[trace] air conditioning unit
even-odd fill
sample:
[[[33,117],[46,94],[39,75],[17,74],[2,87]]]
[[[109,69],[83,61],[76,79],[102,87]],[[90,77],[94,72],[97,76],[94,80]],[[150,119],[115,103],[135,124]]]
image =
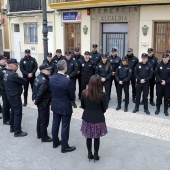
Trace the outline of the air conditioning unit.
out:
[[[7,4],[5,4],[0,8],[4,11],[8,10],[7,9]]]

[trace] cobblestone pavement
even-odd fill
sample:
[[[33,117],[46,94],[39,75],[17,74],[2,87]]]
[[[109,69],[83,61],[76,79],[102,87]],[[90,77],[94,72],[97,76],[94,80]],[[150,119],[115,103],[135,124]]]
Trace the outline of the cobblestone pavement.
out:
[[[70,146],[74,145],[78,148],[74,152],[65,154],[61,153],[61,147],[54,149],[52,147],[52,143],[41,143],[41,141],[36,138],[36,127],[37,111],[36,106],[32,104],[30,93],[29,96],[28,106],[23,108],[23,118],[22,125],[23,131],[28,132],[28,136],[21,138],[14,138],[12,134],[9,131],[9,126],[2,125],[2,120],[0,120],[0,170],[98,170],[96,169],[106,170],[170,170],[170,118],[164,116],[163,112],[157,116],[154,114],[155,110],[155,107],[149,105],[149,109],[151,113],[150,117],[143,112],[143,106],[140,107],[140,111],[134,114],[132,111],[134,109],[134,105],[131,101],[129,107],[129,112],[125,113],[123,105],[121,111],[114,111],[117,105],[116,100],[116,96],[113,91],[112,99],[109,108],[105,114],[108,128],[108,133],[105,137],[101,138],[101,145],[99,153],[101,159],[95,163],[93,161],[89,162],[87,158],[87,152],[85,143],[85,139],[81,134],[80,130],[81,124],[81,117],[83,110],[79,108],[75,109],[72,117],[70,133]],[[50,137],[51,135],[52,112],[51,111],[50,124],[48,130]],[[78,107],[80,104],[79,100],[76,100]]]

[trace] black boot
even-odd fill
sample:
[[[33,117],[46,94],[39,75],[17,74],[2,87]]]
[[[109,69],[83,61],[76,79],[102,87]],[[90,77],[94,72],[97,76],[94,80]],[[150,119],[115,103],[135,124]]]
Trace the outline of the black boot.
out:
[[[155,103],[152,101],[150,101],[150,104],[153,106],[155,106]]]
[[[23,106],[25,107],[27,104],[27,100],[25,98],[24,101]]]
[[[158,115],[160,112],[160,107],[157,107],[157,110],[155,111],[155,115]]]
[[[121,108],[121,106],[119,104],[116,109],[116,110],[120,110]]]
[[[144,112],[148,115],[150,115],[150,113],[148,109],[145,109]]]
[[[133,113],[135,113],[139,111],[139,107],[136,106],[134,110],[133,109]]]
[[[165,116],[169,116],[168,109],[166,108],[165,107],[164,112]]]
[[[91,159],[94,159],[94,154],[93,156],[92,152],[90,152],[88,153],[89,163]]]
[[[94,163],[97,159],[98,160],[101,158],[97,155],[99,154],[94,154]]]
[[[127,112],[128,111],[128,107],[126,106],[125,105],[124,112]]]
[[[73,107],[76,108],[77,108],[77,106],[75,102],[76,101],[73,101],[71,102]]]

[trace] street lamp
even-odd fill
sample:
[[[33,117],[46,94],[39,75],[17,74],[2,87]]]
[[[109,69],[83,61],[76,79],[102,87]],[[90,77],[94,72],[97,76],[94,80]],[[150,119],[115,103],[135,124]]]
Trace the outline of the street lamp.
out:
[[[48,51],[48,34],[47,19],[47,11],[46,4],[47,6],[46,1],[47,0],[42,0],[42,8],[43,22],[43,27],[42,31],[43,35],[43,40],[44,54],[44,60],[46,58]]]

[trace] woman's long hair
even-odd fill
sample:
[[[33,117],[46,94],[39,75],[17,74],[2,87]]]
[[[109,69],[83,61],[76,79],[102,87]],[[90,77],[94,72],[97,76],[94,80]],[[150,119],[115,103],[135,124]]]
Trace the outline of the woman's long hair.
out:
[[[88,84],[88,88],[83,91],[83,94],[91,100],[94,101],[99,101],[100,99],[100,94],[102,91],[102,86],[101,79],[99,75],[93,75],[90,79],[89,83]]]

